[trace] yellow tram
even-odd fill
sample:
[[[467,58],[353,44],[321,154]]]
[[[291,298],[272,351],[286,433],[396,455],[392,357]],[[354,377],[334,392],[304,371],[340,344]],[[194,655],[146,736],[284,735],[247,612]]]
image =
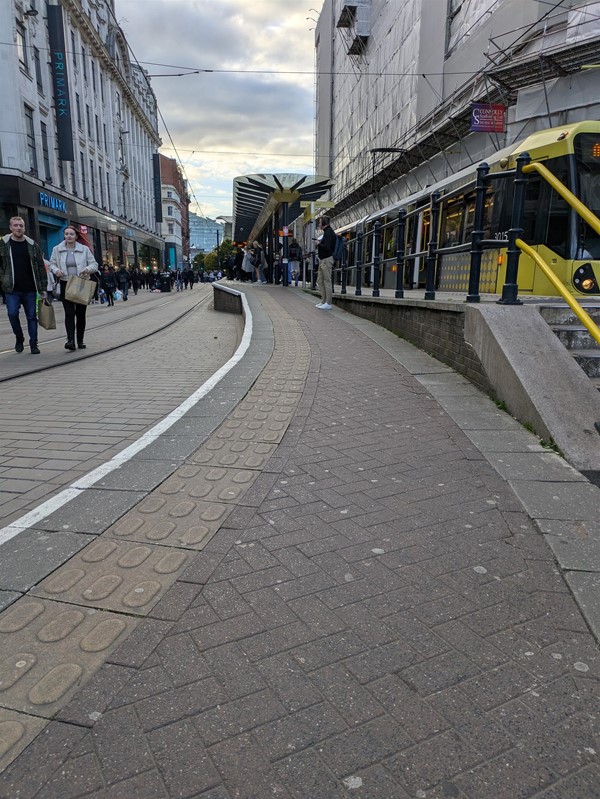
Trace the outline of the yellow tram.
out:
[[[470,244],[474,221],[476,164],[340,231],[348,238],[347,259],[351,283],[356,259],[356,233],[363,231],[365,278],[368,283],[373,244],[373,225],[378,220],[382,223],[381,258],[381,287],[394,288],[396,284],[396,233],[398,213],[403,208],[407,215],[403,285],[407,287],[425,286],[425,263],[431,232],[431,194],[440,192],[440,206],[435,285],[441,291],[468,291],[470,263]],[[522,239],[536,250],[570,292],[579,297],[600,294],[600,237],[538,173],[528,178]],[[533,162],[540,162],[595,215],[600,217],[600,122],[587,121],[537,132],[512,147],[497,152],[487,160],[492,175],[514,170],[518,154],[527,152]],[[480,288],[483,293],[501,293],[506,271],[506,241],[511,222],[514,188],[513,175],[507,174],[505,180],[494,178],[486,189],[484,239],[498,241],[498,247],[487,247],[483,253]],[[526,295],[556,296],[557,291],[534,261],[521,253],[518,276],[519,293]]]

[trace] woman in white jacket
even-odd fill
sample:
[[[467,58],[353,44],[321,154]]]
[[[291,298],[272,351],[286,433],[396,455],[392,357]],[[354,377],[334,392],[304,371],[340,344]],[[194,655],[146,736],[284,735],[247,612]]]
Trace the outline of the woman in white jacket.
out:
[[[64,231],[64,241],[53,249],[50,260],[50,268],[55,277],[60,280],[61,294],[65,315],[65,325],[67,337],[65,349],[72,351],[76,350],[75,337],[78,349],[85,349],[84,338],[87,306],[71,302],[65,299],[65,289],[69,275],[76,275],[86,278],[93,272],[97,272],[98,266],[91,251],[90,247],[83,243],[84,239],[73,227],[67,227]]]

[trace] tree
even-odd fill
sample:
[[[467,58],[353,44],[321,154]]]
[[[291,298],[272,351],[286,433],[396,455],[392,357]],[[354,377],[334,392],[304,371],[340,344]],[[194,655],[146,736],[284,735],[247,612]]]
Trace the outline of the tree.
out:
[[[196,254],[192,262],[194,269],[198,271],[203,271],[205,267],[205,254],[202,252]]]

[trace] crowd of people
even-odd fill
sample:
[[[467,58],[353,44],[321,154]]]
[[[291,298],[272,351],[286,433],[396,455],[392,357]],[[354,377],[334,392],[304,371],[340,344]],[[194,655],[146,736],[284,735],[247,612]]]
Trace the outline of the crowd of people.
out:
[[[99,266],[95,259],[92,246],[80,229],[68,225],[64,230],[64,241],[53,248],[49,262],[45,260],[39,245],[25,234],[25,222],[19,215],[9,219],[9,233],[0,238],[0,294],[7,307],[9,321],[15,336],[15,351],[20,353],[24,350],[25,336],[20,319],[20,307],[24,308],[31,354],[39,354],[37,307],[38,298],[59,298],[63,305],[66,337],[65,350],[86,349],[85,340],[87,303],[69,296],[70,277],[94,280],[95,288],[91,301],[113,307],[116,300],[127,301],[130,288],[136,296],[139,290],[162,291],[175,288],[177,292],[193,288],[196,282],[212,282],[223,277],[222,270],[197,272],[190,267],[160,273],[119,264],[116,269],[106,262]],[[272,274],[274,284],[283,283],[285,263],[281,257],[281,248],[268,260],[261,243],[254,241],[244,248],[238,248],[226,261],[225,274],[229,280],[247,281],[268,284],[267,273]],[[317,308],[327,310],[332,308],[332,274],[336,237],[326,216],[320,219],[321,236],[316,241],[319,262],[317,280],[322,299]],[[298,285],[303,259],[302,249],[295,237],[288,245],[287,283]]]

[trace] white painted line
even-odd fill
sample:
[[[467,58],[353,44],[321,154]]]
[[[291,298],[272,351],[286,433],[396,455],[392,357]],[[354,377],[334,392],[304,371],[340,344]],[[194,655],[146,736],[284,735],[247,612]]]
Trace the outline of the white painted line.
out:
[[[241,342],[233,356],[199,388],[168,415],[134,442],[107,462],[77,480],[68,487],[30,512],[0,530],[0,546],[63,506],[92,486],[105,476],[121,466],[149,445],[154,442],[214,388],[223,378],[230,371],[241,361],[248,349],[251,341],[253,329],[253,318],[245,295],[241,293],[245,314],[245,326]]]

